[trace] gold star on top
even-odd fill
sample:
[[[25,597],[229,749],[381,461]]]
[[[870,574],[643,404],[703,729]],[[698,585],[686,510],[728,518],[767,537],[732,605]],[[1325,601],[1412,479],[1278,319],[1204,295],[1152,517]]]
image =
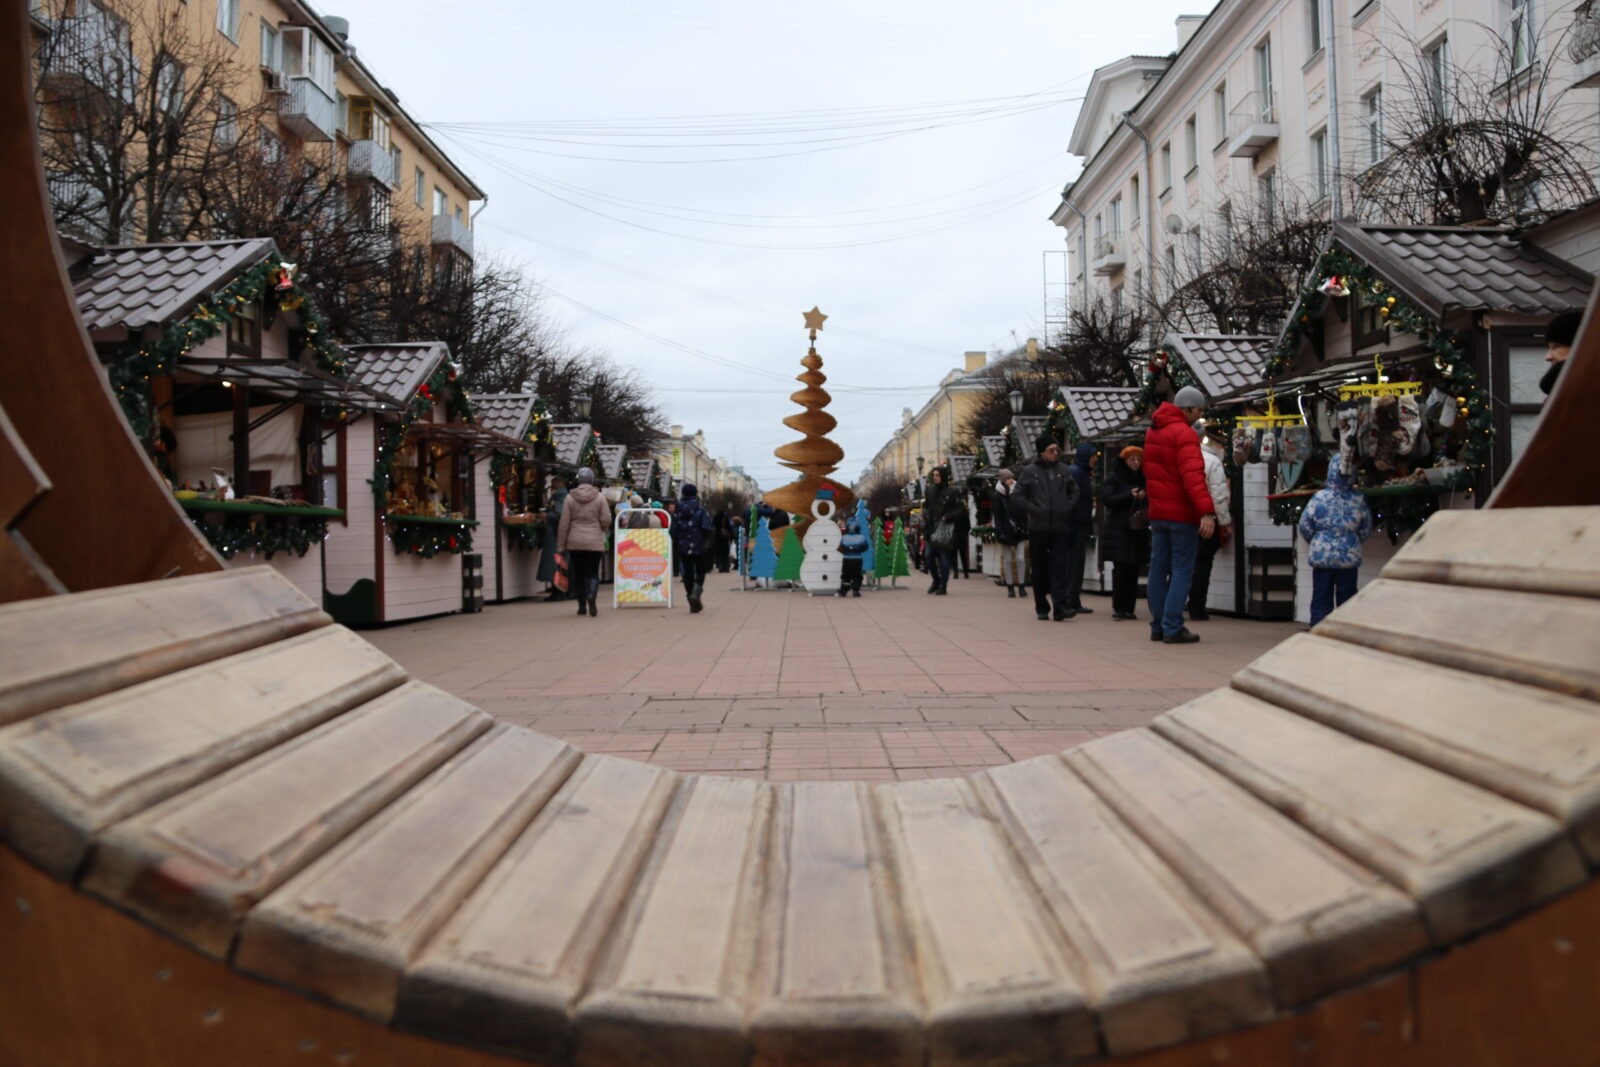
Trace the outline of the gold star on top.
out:
[[[803,313],[805,324],[805,328],[811,331],[821,331],[823,328],[823,324],[828,316],[821,312],[816,305],[810,311]]]

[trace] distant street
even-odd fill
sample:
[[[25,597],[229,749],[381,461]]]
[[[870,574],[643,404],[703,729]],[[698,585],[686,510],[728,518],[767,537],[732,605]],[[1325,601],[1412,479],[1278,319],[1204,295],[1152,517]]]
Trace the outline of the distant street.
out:
[[[1146,723],[1158,713],[1226,682],[1233,672],[1301,627],[1216,617],[1194,626],[1204,641],[1188,648],[1149,643],[1146,622],[1112,622],[1108,599],[1090,597],[1096,613],[1060,623],[1036,621],[1030,601],[1009,599],[987,579],[954,580],[948,597],[928,597],[922,576],[900,579],[904,589],[842,600],[782,591],[739,593],[737,575],[713,575],[706,585],[706,612],[691,618],[686,608],[610,610],[610,586],[602,587],[600,618],[577,617],[573,603],[524,602],[487,608],[482,617],[452,616],[370,632],[366,636],[419,677],[508,720],[560,737],[586,751],[611,753],[683,770],[779,780],[899,780],[956,775],[1067,748],[1107,733]]]

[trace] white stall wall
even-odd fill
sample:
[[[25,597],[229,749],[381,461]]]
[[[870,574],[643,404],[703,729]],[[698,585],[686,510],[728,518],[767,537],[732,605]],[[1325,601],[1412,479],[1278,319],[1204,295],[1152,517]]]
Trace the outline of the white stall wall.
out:
[[[374,444],[375,420],[367,416],[345,426],[347,469],[344,473],[346,496],[346,523],[331,522],[324,547],[326,564],[325,586],[328,592],[337,595],[346,594],[359,579],[376,579],[375,540],[376,506],[369,480],[372,476],[375,461]]]
[[[282,574],[316,605],[322,606],[322,571],[324,548],[320,543],[309,549],[304,557],[297,556],[291,551],[281,551],[274,553],[271,559],[252,553],[239,552],[224,564],[230,569],[263,565],[269,566]]]
[[[384,572],[383,619],[387,622],[460,611],[463,603],[463,563],[461,555],[442,553],[429,560],[412,554],[396,555],[386,541],[381,551],[385,553]],[[483,537],[493,536],[492,522],[487,530],[475,529],[473,536],[474,551]]]

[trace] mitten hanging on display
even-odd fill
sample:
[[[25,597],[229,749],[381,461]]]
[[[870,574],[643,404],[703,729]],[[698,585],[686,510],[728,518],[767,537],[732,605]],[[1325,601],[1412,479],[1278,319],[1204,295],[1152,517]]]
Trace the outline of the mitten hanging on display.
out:
[[[1232,454],[1235,465],[1242,466],[1251,461],[1254,436],[1252,430],[1247,427],[1239,426],[1232,431]]]
[[[1363,400],[1341,404],[1336,410],[1336,431],[1342,468],[1353,473],[1356,469],[1358,454],[1358,442],[1361,426],[1361,414],[1367,406]]]
[[[1273,429],[1267,429],[1262,431],[1259,449],[1259,458],[1261,462],[1274,462],[1278,456],[1278,446],[1277,431]]]
[[[1301,463],[1310,456],[1312,445],[1312,441],[1309,427],[1303,425],[1286,427],[1282,430],[1280,442],[1280,463]]]

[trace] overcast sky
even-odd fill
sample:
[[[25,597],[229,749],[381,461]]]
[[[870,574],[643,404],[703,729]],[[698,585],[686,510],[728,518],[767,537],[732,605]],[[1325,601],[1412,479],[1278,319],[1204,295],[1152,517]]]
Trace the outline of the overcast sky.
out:
[[[720,0],[552,2],[520,0],[325,0],[320,13],[347,17],[361,57],[490,196],[477,222],[476,248],[523,263],[547,289],[547,304],[577,342],[603,348],[653,382],[670,422],[705,431],[709,448],[773,488],[792,479],[771,452],[797,435],[781,425],[806,343],[800,314],[816,304],[830,317],[819,344],[845,458],[836,476],[854,481],[898,424],[902,407],[919,408],[965,350],[1008,349],[1044,328],[1043,253],[1063,251],[1062,232],[1047,221],[1079,165],[1065,146],[1092,69],[1131,53],[1165,54],[1175,47],[1175,16],[1211,6],[1174,0],[1083,2],[888,0],[777,5]]]

